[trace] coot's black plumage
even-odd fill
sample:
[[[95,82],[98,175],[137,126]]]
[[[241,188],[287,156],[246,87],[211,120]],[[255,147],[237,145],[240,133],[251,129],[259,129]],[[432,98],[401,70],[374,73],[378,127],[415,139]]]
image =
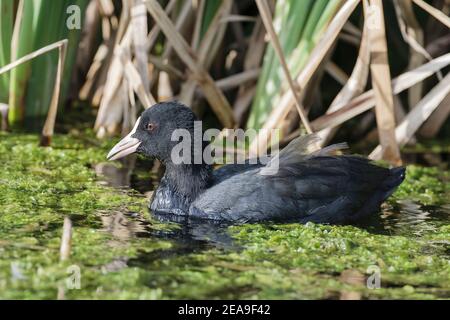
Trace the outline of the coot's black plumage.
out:
[[[405,169],[400,167],[392,169],[382,168],[359,156],[343,155],[332,155],[343,145],[334,145],[311,152],[306,151],[318,140],[316,135],[308,135],[294,140],[275,157],[279,164],[279,170],[274,174],[267,174],[268,165],[256,164],[240,164],[226,165],[216,170],[207,164],[174,164],[171,158],[171,150],[179,141],[172,141],[172,132],[176,129],[186,129],[193,135],[195,116],[189,108],[177,102],[168,102],[155,105],[143,113],[130,134],[117,144],[108,155],[109,160],[117,159],[134,152],[159,159],[165,164],[166,170],[158,188],[154,193],[150,207],[154,212],[190,216],[199,218],[242,223],[269,220],[295,220],[300,222],[335,223],[349,223],[379,211],[380,205],[404,179]]]

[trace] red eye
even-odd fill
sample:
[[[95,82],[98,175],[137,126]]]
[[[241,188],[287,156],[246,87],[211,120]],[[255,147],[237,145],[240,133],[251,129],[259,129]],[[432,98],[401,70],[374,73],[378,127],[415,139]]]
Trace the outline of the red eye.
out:
[[[146,126],[146,130],[149,131],[153,131],[156,127],[157,126],[153,123],[148,123]]]

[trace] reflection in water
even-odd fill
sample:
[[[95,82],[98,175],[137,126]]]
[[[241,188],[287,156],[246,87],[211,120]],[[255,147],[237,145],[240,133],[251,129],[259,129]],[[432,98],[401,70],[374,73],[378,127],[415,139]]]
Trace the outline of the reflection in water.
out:
[[[153,191],[160,179],[158,170],[160,169],[160,163],[151,160],[139,158],[134,154],[119,160],[121,162],[121,166],[119,167],[113,163],[109,162],[105,162],[97,164],[93,167],[99,179],[100,183],[116,188],[127,189],[133,189],[143,194]]]
[[[339,279],[342,283],[350,285],[354,287],[364,288],[366,281],[366,276],[357,270],[349,269],[345,269],[347,270],[342,271],[339,277]],[[361,300],[362,296],[361,292],[356,291],[352,290],[341,290],[339,298],[341,300]]]
[[[111,234],[114,238],[108,243],[112,247],[122,247],[127,246],[129,240],[149,233],[149,223],[133,215],[117,211],[104,213],[101,217],[103,229]],[[116,257],[114,260],[102,266],[100,270],[104,273],[115,272],[127,267],[128,265],[129,258],[125,257]]]
[[[105,274],[111,272],[116,272],[127,267],[128,267],[128,258],[124,257],[119,257],[108,263],[102,266],[101,271]]]
[[[136,155],[132,155],[125,158],[122,162],[122,166],[118,167],[111,163],[101,163],[97,164],[94,168],[97,175],[105,181],[100,181],[112,187],[120,188],[125,187],[129,187],[131,184],[131,176],[132,172],[135,167],[136,159]]]
[[[159,239],[172,240],[175,245],[174,249],[155,252],[149,254],[143,259],[149,261],[158,258],[176,255],[187,254],[213,248],[225,250],[239,250],[240,248],[233,240],[228,231],[229,224],[212,221],[193,219],[183,216],[151,213],[151,216],[156,220],[163,223],[175,223],[179,227],[168,230],[153,228],[150,222],[135,213],[125,213],[116,211],[103,214],[101,218],[105,229],[113,235],[116,241],[111,243],[115,246],[126,245],[126,242],[133,238],[145,237]],[[380,214],[356,226],[366,229],[370,232],[393,235],[401,235],[406,236],[411,235],[420,236],[426,232],[432,231],[447,221],[450,212],[449,207],[423,207],[412,201],[402,201],[397,203],[395,207],[386,206]]]
[[[189,244],[194,248],[204,247],[204,245],[222,248],[233,248],[232,239],[225,230],[228,225],[218,222],[193,220],[182,216],[163,214],[151,214],[155,219],[164,223],[176,223],[180,225],[180,228],[172,231],[151,230],[149,223],[138,216],[134,216],[129,213],[113,212],[103,214],[102,221],[105,229],[112,234],[117,240],[124,241],[134,237],[153,237],[164,238],[173,240],[181,245]],[[101,163],[95,166],[96,173],[100,178],[102,182],[109,186],[122,189],[127,188],[134,188],[141,192],[146,192],[147,190],[142,187],[142,182],[132,175],[139,170],[139,163],[134,155],[121,160],[122,164],[121,168],[109,163]],[[149,174],[144,178],[149,179]],[[147,183],[147,186],[152,184]]]
[[[180,228],[175,232],[168,233],[163,231],[158,232],[155,236],[160,236],[176,240],[179,239],[183,241],[192,241],[192,243],[206,243],[210,246],[225,249],[231,249],[236,247],[232,238],[227,231],[227,228],[230,224],[214,221],[194,219],[183,216],[168,214],[163,214],[153,213],[151,216],[161,222],[170,222],[179,224]]]
[[[147,235],[150,232],[149,223],[139,217],[135,216],[131,214],[126,214],[122,212],[115,211],[107,214],[102,215],[101,219],[105,230],[109,232],[113,235],[115,239],[122,241],[130,240],[132,238],[143,236]]]
[[[385,230],[392,230],[396,233],[408,231],[409,230],[411,234],[419,235],[425,231],[435,230],[435,228],[432,224],[428,223],[432,219],[431,212],[422,207],[417,203],[410,200],[403,200],[396,203],[401,208],[397,211],[385,210],[380,217],[385,220],[384,226]]]
[[[449,211],[446,207],[424,206],[412,200],[402,200],[397,202],[394,207],[388,205],[383,210],[379,216],[382,224],[382,231],[392,234],[399,235],[411,235],[420,236],[427,232],[436,230],[436,228],[444,224],[449,219]]]

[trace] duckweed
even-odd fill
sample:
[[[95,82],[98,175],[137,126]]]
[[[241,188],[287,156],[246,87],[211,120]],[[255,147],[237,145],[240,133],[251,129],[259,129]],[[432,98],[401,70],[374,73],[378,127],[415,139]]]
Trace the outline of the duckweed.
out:
[[[407,166],[406,178],[391,198],[391,200],[408,199],[413,199],[427,205],[439,205],[447,203],[450,196],[450,171],[444,171],[436,167],[424,167],[413,165]]]
[[[182,227],[156,220],[147,211],[147,199],[132,189],[114,189],[99,183],[92,166],[105,161],[105,154],[115,141],[100,142],[75,135],[60,135],[55,137],[51,148],[39,148],[37,136],[0,134],[0,160],[3,166],[0,175],[0,298],[29,299],[144,299],[183,298],[314,299],[355,297],[364,299],[394,298],[433,299],[450,297],[450,263],[449,258],[450,226],[446,223],[437,224],[420,234],[403,235],[382,233],[355,226],[332,226],[308,224],[256,224],[228,227],[225,231],[233,240],[232,247],[217,247],[206,241],[195,240],[193,247],[175,236]],[[409,165],[406,180],[389,202],[394,208],[399,200],[412,199],[426,206],[448,205],[449,171]],[[74,224],[70,260],[59,262],[59,250],[64,216],[70,216]],[[366,282],[379,275],[381,287],[370,289]],[[73,282],[79,271],[79,283]]]

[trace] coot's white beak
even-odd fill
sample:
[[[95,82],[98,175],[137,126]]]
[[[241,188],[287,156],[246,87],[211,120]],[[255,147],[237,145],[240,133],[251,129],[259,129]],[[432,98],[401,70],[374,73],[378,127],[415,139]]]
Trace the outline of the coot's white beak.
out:
[[[140,122],[140,116],[136,122],[131,132],[115,145],[110,151],[107,156],[107,160],[116,160],[135,152],[141,143],[141,141],[131,136],[136,132],[136,131]]]

